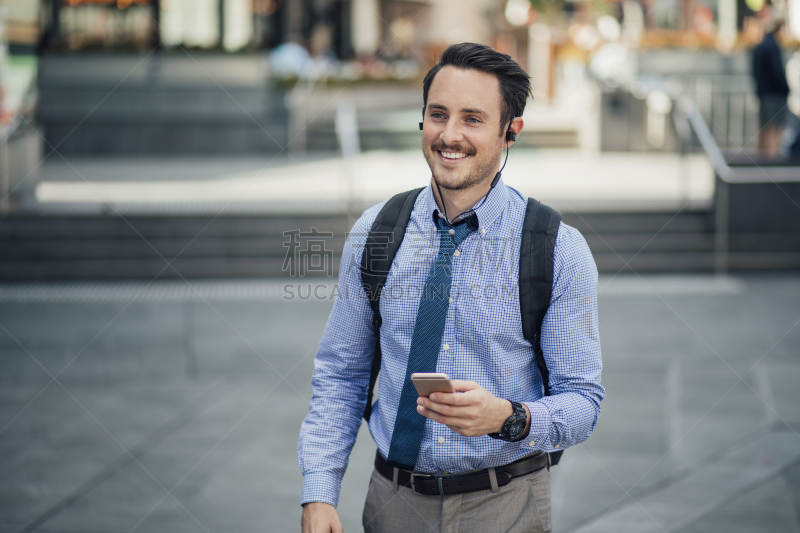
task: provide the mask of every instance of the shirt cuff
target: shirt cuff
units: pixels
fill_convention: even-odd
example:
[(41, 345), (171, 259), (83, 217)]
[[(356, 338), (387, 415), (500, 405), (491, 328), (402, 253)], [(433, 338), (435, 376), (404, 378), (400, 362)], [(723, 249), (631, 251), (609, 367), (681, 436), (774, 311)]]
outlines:
[(531, 417), (530, 429), (527, 437), (517, 442), (523, 447), (527, 447), (537, 450), (550, 451), (550, 440), (551, 418), (547, 407), (540, 402), (521, 402), (528, 407)]
[(335, 507), (337, 506), (341, 488), (341, 477), (331, 472), (319, 472), (317, 473), (309, 473), (304, 476), (301, 500), (301, 505), (311, 502), (320, 502), (327, 503)]

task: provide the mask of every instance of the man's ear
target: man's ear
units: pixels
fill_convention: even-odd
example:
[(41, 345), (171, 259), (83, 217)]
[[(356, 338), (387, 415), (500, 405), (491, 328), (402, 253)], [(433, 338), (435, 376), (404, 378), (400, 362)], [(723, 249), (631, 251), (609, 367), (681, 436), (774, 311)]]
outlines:
[(520, 117), (514, 117), (511, 122), (508, 129), (508, 132), (513, 132), (517, 138), (513, 140), (508, 140), (508, 146), (510, 146), (518, 139), (519, 135), (522, 130), (524, 125), (524, 120)]

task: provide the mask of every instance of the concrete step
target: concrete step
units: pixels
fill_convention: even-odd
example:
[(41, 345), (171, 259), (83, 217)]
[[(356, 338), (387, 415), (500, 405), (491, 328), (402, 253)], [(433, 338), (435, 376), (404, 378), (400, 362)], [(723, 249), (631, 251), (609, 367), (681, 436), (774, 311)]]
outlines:
[(0, 221), (0, 239), (6, 240), (65, 239), (123, 239), (130, 238), (165, 239), (187, 237), (235, 237), (239, 238), (273, 236), (282, 237), (284, 232), (302, 228), (306, 231), (314, 227), (320, 231), (343, 235), (348, 229), (346, 216), (338, 215), (248, 215), (190, 216), (165, 213), (151, 216), (127, 215), (122, 218), (113, 214), (90, 216), (77, 216), (44, 214), (34, 215), (12, 215)]
[[(217, 258), (284, 257), (288, 249), (288, 238), (281, 236), (267, 236), (258, 237), (244, 237), (234, 236), (226, 238), (188, 237), (177, 239), (142, 239), (137, 237), (120, 239), (45, 239), (10, 241), (3, 243), (3, 260), (95, 259), (131, 259), (163, 257), (169, 259), (176, 257)], [(325, 249), (341, 252), (345, 239), (343, 235), (325, 239)]]
[(650, 233), (632, 233), (628, 234), (618, 233), (598, 234), (594, 233), (583, 233), (587, 243), (595, 253), (606, 252), (616, 253), (659, 252), (712, 252), (714, 248), (714, 234), (709, 232), (699, 233), (669, 233), (663, 232), (658, 234)]
[(677, 251), (660, 253), (630, 252), (621, 253), (617, 252), (598, 252), (592, 249), (594, 259), (599, 272), (610, 273), (624, 272), (649, 273), (680, 272), (706, 272), (714, 270), (714, 253), (710, 251), (706, 252), (681, 252)]
[[(55, 238), (11, 238), (3, 242), (3, 257), (7, 260), (35, 260), (81, 258), (85, 259), (100, 258), (125, 259), (166, 257), (172, 258), (178, 255), (182, 257), (281, 257), (285, 255), (290, 237), (271, 234), (253, 235), (248, 233), (219, 235), (203, 233), (195, 236), (187, 234), (173, 238), (153, 237), (142, 238), (134, 234), (110, 238), (92, 238), (85, 235)], [(662, 234), (655, 236), (647, 234), (616, 234), (598, 235), (586, 235), (587, 242), (595, 254), (629, 257), (633, 254), (653, 256), (660, 254), (706, 254), (714, 252), (714, 234)], [(732, 235), (730, 251), (736, 255), (766, 253), (779, 254), (790, 253), (799, 249), (800, 235), (767, 234), (763, 235)], [(341, 232), (335, 232), (333, 236), (324, 238), (326, 250), (332, 250), (337, 256), (343, 248), (345, 238)]]
[[(715, 234), (711, 232), (694, 233), (688, 232), (671, 233), (664, 231), (656, 234), (652, 233), (583, 233), (589, 246), (595, 253), (609, 252), (622, 254), (629, 253), (678, 252), (713, 252), (715, 248)], [(729, 237), (729, 251), (735, 253), (760, 253), (764, 252), (777, 253), (800, 251), (800, 233), (731, 233)]]
[[(227, 213), (222, 215), (164, 213), (128, 214), (124, 219), (112, 214), (62, 214), (30, 211), (11, 215), (0, 222), (0, 280), (72, 279), (149, 279), (155, 277), (287, 277), (283, 268), (292, 232), (309, 232), (313, 228), (320, 232), (321, 258), (328, 262), (319, 270), (335, 275), (346, 235), (352, 224), (344, 214)], [(714, 270), (715, 258), (713, 216), (709, 211), (677, 212), (655, 211), (627, 213), (566, 213), (563, 220), (583, 231), (600, 272), (707, 272)], [(800, 269), (800, 233), (748, 233), (730, 235), (729, 265), (732, 270)], [(174, 270), (165, 261), (173, 261)]]
[[(0, 280), (12, 281), (100, 279), (118, 279), (189, 278), (215, 278), (270, 277), (285, 275), (282, 269), (285, 257), (195, 258), (181, 258), (176, 259), (169, 264), (160, 258), (146, 259), (58, 259), (15, 261), (0, 260)], [(332, 274), (338, 273), (338, 260), (334, 258)]]
[(562, 218), (565, 223), (574, 227), (586, 236), (598, 233), (602, 234), (611, 233), (621, 234), (630, 233), (647, 233), (654, 234), (659, 232), (674, 233), (703, 233), (712, 232), (714, 228), (713, 214), (707, 210), (700, 211), (683, 211), (679, 212), (669, 211), (616, 212), (602, 213), (596, 212), (576, 213), (564, 212)]

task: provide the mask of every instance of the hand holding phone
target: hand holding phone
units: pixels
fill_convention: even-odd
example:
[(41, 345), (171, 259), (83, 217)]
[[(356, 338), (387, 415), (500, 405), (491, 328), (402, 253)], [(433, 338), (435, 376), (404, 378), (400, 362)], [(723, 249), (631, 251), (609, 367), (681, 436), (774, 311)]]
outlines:
[(427, 397), (434, 392), (443, 392), (452, 393), (456, 392), (455, 388), (449, 378), (447, 374), (441, 373), (412, 373), (411, 379), (419, 395), (423, 397)]

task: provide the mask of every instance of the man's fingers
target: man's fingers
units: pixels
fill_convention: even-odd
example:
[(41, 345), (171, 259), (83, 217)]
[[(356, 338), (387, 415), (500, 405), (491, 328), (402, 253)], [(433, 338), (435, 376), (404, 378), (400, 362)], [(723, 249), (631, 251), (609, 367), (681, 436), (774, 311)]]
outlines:
[(479, 401), (479, 399), (476, 395), (475, 389), (472, 389), (463, 393), (447, 393), (437, 392), (430, 395), (429, 400), (435, 403), (457, 406), (466, 406), (471, 405)]
[(437, 422), (442, 423), (442, 415), (435, 411), (419, 405), (417, 407), (417, 411), (419, 414)]
[(430, 409), (418, 405), (417, 412), (420, 414), (436, 422), (445, 425), (455, 432), (460, 433), (461, 431), (461, 426), (456, 423), (460, 423), (458, 418), (449, 417)]
[(452, 383), (456, 391), (463, 392), (481, 388), (479, 384), (473, 381), (465, 380), (451, 380), (451, 384)]
[(450, 416), (454, 414), (454, 409), (451, 405), (440, 403), (432, 402), (431, 400), (422, 398), (424, 399), (419, 400), (417, 404), (431, 411), (434, 411), (443, 415)]
[(430, 408), (428, 408), (421, 406), (417, 406), (417, 412), (422, 415), (434, 421), (448, 426), (458, 419), (454, 417), (448, 416)]
[(429, 409), (426, 409), (420, 405), (416, 407), (418, 413), (429, 418), (434, 421), (446, 426), (460, 435), (467, 437), (471, 436), (465, 431), (465, 426), (463, 426), (463, 420), (449, 416), (445, 416)]

